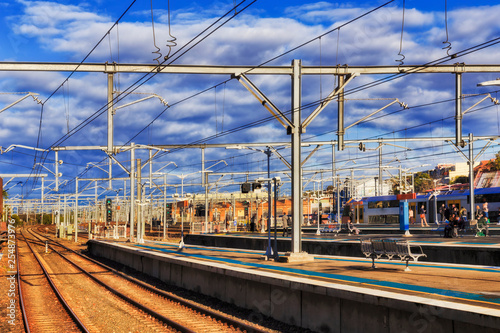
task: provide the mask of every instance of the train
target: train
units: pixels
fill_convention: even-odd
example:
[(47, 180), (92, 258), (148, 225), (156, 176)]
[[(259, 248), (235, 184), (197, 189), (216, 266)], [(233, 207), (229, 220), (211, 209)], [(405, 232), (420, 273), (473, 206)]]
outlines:
[[(384, 196), (364, 197), (357, 201), (352, 200), (345, 205), (343, 213), (344, 218), (349, 215), (354, 223), (379, 224), (395, 224), (399, 223), (399, 203), (401, 201), (397, 195), (386, 195)], [(439, 208), (444, 204), (449, 207), (456, 206), (459, 210), (464, 206), (468, 213), (467, 217), (471, 220), (470, 211), (470, 196), (469, 189), (463, 190), (455, 190), (431, 192), (424, 194), (417, 194), (415, 198), (407, 199), (409, 207), (413, 212), (416, 222), (420, 224), (419, 209), (423, 204), (426, 211), (426, 219), (428, 223), (440, 222)], [(499, 222), (500, 194), (500, 187), (492, 187), (488, 188), (478, 188), (474, 190), (475, 205), (481, 208), (485, 200), (488, 204), (490, 222)]]

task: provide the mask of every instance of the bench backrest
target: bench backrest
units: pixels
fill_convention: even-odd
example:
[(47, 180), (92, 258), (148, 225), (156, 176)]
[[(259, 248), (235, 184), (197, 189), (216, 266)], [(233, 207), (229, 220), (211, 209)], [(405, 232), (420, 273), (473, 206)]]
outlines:
[(383, 240), (384, 248), (384, 249), (387, 254), (397, 254), (398, 252), (397, 243), (395, 240), (391, 239), (385, 239), (387, 240)]
[(385, 251), (384, 244), (382, 240), (378, 239), (376, 240), (372, 240), (373, 249), (375, 253), (384, 253)]
[(366, 240), (360, 239), (361, 245), (361, 251), (364, 253), (373, 253), (373, 248), (371, 240)]
[(410, 251), (410, 246), (408, 242), (406, 241), (401, 241), (397, 243), (397, 248), (400, 255), (404, 256), (409, 255)]

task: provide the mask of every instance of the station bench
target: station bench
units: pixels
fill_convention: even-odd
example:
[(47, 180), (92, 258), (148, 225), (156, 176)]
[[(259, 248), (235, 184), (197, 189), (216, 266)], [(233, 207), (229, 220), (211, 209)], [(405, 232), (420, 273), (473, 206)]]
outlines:
[(332, 223), (320, 229), (320, 232), (323, 233), (332, 233), (336, 236), (338, 236), (338, 235), (341, 230), (341, 224), (339, 223)]
[(409, 260), (417, 261), (421, 257), (426, 257), (421, 247), (417, 245), (410, 245), (407, 240), (389, 239), (368, 239), (366, 240), (360, 239), (362, 252), (366, 257), (372, 259), (372, 268), (375, 268), (375, 259), (379, 259), (384, 258), (390, 260), (397, 258), (402, 261), (406, 261), (406, 266), (405, 271), (411, 271), (408, 266)]
[(336, 236), (344, 230), (348, 233), (349, 236), (355, 233), (355, 229), (348, 224), (334, 223), (332, 223), (320, 229), (321, 234), (322, 233), (331, 233), (335, 235), (333, 236)]

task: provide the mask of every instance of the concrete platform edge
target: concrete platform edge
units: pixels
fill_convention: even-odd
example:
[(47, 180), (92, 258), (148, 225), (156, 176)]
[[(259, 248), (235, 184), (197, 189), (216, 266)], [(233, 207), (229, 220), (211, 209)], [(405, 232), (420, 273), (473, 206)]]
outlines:
[(100, 241), (89, 241), (89, 250), (94, 255), (115, 261), (171, 284), (199, 292), (254, 311), (257, 316), (261, 315), (270, 316), (278, 320), (289, 322), (301, 327), (323, 332), (344, 332), (369, 330), (375, 332), (414, 331), (420, 325), (439, 325), (443, 332), (462, 332), (461, 327), (480, 329), (484, 332), (496, 332), (500, 325), (500, 311), (469, 305), (460, 305), (461, 309), (456, 309), (457, 303), (438, 301), (426, 297), (402, 295), (390, 292), (314, 280), (296, 276), (288, 276), (283, 280), (283, 275), (271, 272), (232, 266), (215, 262), (208, 263), (189, 258), (180, 258), (170, 255), (142, 249), (135, 249), (128, 246)]

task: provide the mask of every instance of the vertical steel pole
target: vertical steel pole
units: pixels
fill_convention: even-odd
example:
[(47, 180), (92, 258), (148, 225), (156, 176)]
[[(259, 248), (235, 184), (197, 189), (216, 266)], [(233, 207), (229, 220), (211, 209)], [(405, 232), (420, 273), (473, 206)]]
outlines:
[(58, 213), (56, 215), (56, 231), (55, 235), (60, 237), (60, 218), (61, 214), (60, 199), (60, 195), (58, 195), (58, 202), (57, 211)]
[(403, 190), (402, 189), (402, 172), (401, 163), (399, 166), (399, 193), (402, 194), (407, 193)]
[(42, 226), (44, 224), (43, 220), (44, 206), (44, 177), (42, 177), (41, 182), (42, 182), (41, 193), (41, 222)]
[[(338, 139), (338, 148), (339, 152), (344, 150), (344, 94), (343, 87), (338, 94), (338, 133), (337, 131)], [(345, 76), (343, 75), (338, 75), (338, 87), (340, 87), (344, 84)]]
[(267, 220), (268, 236), (268, 242), (266, 251), (265, 255), (267, 258), (271, 258), (272, 256), (271, 239), (271, 207), (271, 190), (270, 169), (270, 158), (271, 152), (269, 146), (266, 151), (267, 159), (267, 171), (268, 183), (267, 181), (268, 189), (268, 216)]
[(78, 215), (78, 178), (77, 176), (75, 183), (76, 188), (75, 191), (75, 217), (74, 224), (75, 242), (79, 241), (78, 240), (78, 221), (77, 223)]
[(56, 192), (59, 191), (59, 163), (58, 156), (58, 152), (56, 149), (55, 154), (55, 189), (54, 189)]
[(202, 157), (202, 185), (204, 186), (205, 192), (205, 233), (208, 233), (208, 213), (209, 215), (208, 208), (208, 173), (205, 172), (205, 149), (203, 148), (201, 149)]
[(469, 132), (469, 162), (468, 160), (469, 166), (469, 182), (470, 204), (470, 218), (471, 220), (475, 218), (475, 205), (474, 184), (474, 169), (473, 171), (474, 165), (473, 143), (473, 134)]
[(149, 163), (148, 161), (149, 167), (149, 187), (151, 190), (153, 182), (152, 181), (152, 176), (153, 172), (152, 167), (152, 157), (153, 159), (152, 151), (153, 150), (149, 149)]
[(142, 168), (141, 163), (141, 159), (137, 159), (137, 200), (139, 204), (139, 206), (137, 214), (137, 240), (139, 243), (143, 243), (145, 241), (143, 240), (144, 230), (142, 220), (143, 220), (142, 209), (142, 183), (141, 172)]
[(67, 215), (67, 197), (68, 196), (64, 195), (64, 204), (63, 209), (64, 213), (63, 226), (63, 237), (66, 238), (67, 232), (67, 226), (68, 222)]
[[(113, 112), (114, 107), (113, 100), (113, 85), (114, 73), (108, 73), (107, 90), (107, 124), (108, 128), (107, 135), (107, 150), (108, 154), (114, 154), (114, 146), (113, 137), (114, 137)], [(108, 157), (109, 168), (108, 179), (109, 177), (108, 185), (108, 189), (112, 189), (112, 161), (111, 157)]]
[(107, 150), (108, 154), (113, 154), (113, 79), (114, 73), (108, 73), (107, 90), (107, 127), (108, 125), (107, 132)]
[(455, 107), (456, 115), (455, 113), (456, 129), (456, 146), (459, 147), (459, 146), (464, 147), (464, 145), (462, 137), (462, 73), (456, 73), (456, 90)]
[(277, 181), (275, 177), (274, 180), (274, 224), (275, 228), (274, 233), (274, 242), (273, 255), (275, 260), (277, 260), (279, 257), (277, 246), (277, 202), (278, 198), (277, 193)]
[(135, 162), (136, 164), (135, 157), (135, 151), (134, 144), (132, 141), (131, 146), (131, 154), (130, 161), (131, 165), (130, 170), (130, 241), (133, 242), (134, 240), (134, 230), (135, 210), (135, 206), (134, 208), (135, 202)]
[(303, 216), (302, 186), (301, 155), (301, 77), (301, 61), (296, 59), (292, 63), (293, 68), (292, 81), (292, 123), (294, 127), (291, 134), (292, 164), (292, 212), (293, 216), (292, 227), (291, 253), (295, 253), (297, 254), (301, 252), (301, 227)]
[(167, 178), (166, 179), (166, 174), (163, 175), (164, 189), (164, 205), (163, 231), (163, 239), (166, 239), (167, 217), (167, 197), (166, 190), (167, 186), (166, 182)]
[(382, 145), (380, 145), (379, 150), (379, 167), (378, 184), (378, 194), (379, 196), (383, 195), (382, 192), (382, 176), (383, 178), (382, 171)]

